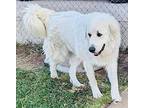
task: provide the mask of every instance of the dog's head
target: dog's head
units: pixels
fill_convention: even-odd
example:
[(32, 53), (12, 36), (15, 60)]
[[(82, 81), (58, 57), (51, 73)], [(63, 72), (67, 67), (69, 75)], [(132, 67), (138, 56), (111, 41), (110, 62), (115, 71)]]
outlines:
[(94, 54), (94, 56), (99, 56), (105, 49), (105, 47), (111, 43), (114, 43), (111, 41), (114, 41), (118, 39), (117, 36), (119, 36), (120, 32), (119, 26), (117, 22), (103, 21), (102, 20), (96, 21), (95, 20), (91, 22), (87, 30), (87, 36), (89, 45), (89, 49), (88, 49), (90, 53)]

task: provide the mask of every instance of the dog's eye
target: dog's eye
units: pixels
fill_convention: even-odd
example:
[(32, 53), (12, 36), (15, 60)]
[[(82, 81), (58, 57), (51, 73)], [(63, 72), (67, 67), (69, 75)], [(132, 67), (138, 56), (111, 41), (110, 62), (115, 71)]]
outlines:
[(91, 37), (93, 35), (90, 33), (88, 33), (88, 36)]
[(97, 36), (100, 37), (102, 36), (101, 32), (100, 34), (98, 30), (97, 32)]

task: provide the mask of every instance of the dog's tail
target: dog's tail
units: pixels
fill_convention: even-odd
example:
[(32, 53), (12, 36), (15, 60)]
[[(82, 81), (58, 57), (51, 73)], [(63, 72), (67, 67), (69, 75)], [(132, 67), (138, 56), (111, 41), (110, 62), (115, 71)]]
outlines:
[(23, 40), (20, 41), (18, 40), (22, 38), (18, 38), (17, 37), (17, 42), (20, 43), (25, 43), (22, 41), (27, 41), (31, 42), (35, 44), (39, 44), (37, 43), (38, 41), (36, 40), (43, 40), (47, 35), (47, 30), (48, 20), (50, 16), (50, 15), (54, 14), (54, 11), (49, 9), (43, 8), (36, 4), (31, 4), (27, 6), (23, 11), (24, 11), (24, 15), (22, 20), (24, 28), (24, 29), (28, 34), (29, 35), (25, 35), (25, 38), (23, 34), (23, 38), (22, 36)]

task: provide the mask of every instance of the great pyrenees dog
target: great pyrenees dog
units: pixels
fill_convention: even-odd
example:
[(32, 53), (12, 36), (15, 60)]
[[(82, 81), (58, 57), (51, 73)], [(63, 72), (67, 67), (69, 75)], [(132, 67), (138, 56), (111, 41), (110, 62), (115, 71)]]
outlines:
[(57, 65), (64, 63), (65, 61), (69, 61), (68, 63), (70, 66), (68, 72), (70, 77), (70, 81), (75, 87), (85, 86), (79, 82), (76, 76), (77, 66), (83, 66), (89, 81), (92, 92), (94, 98), (98, 98), (102, 96), (102, 95), (98, 87), (94, 72), (94, 67), (103, 67), (106, 69), (111, 86), (111, 96), (114, 101), (121, 101), (121, 99), (118, 88), (117, 67), (117, 63), (119, 51), (121, 37), (120, 36), (120, 28), (118, 23), (114, 17), (108, 14), (95, 12), (87, 14), (82, 14), (78, 12), (73, 11), (59, 12), (55, 12), (51, 10), (43, 8), (38, 5), (31, 5), (26, 9), (26, 13), (23, 18), (24, 25), (27, 30), (34, 35), (39, 37), (44, 38), (43, 50), (46, 56), (45, 62), (48, 62), (50, 66), (51, 78), (58, 78), (57, 71)]

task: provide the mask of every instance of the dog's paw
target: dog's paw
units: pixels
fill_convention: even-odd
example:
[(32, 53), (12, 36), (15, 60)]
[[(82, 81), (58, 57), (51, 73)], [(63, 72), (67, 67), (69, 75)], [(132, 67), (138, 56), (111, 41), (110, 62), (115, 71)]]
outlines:
[(51, 78), (54, 79), (58, 79), (58, 75), (56, 74), (51, 74)]
[(73, 87), (82, 88), (86, 87), (85, 86), (85, 85), (80, 83), (78, 84), (73, 84)]
[(76, 92), (78, 92), (84, 90), (86, 88), (84, 84), (81, 84), (81, 86), (72, 86), (72, 90)]
[(117, 92), (112, 92), (111, 94), (112, 100), (116, 103), (120, 102), (122, 99), (119, 93)]
[(122, 99), (119, 95), (118, 97), (112, 99), (114, 103), (117, 103), (122, 101)]
[(85, 87), (85, 85), (80, 83), (78, 80), (74, 80), (73, 82), (70, 78), (70, 82), (72, 83), (73, 87)]
[(103, 96), (99, 90), (97, 92), (96, 90), (93, 94), (93, 97), (96, 99), (102, 97)]
[(73, 85), (74, 88), (78, 88), (82, 89), (86, 87), (85, 86), (84, 84), (81, 84), (77, 85)]

